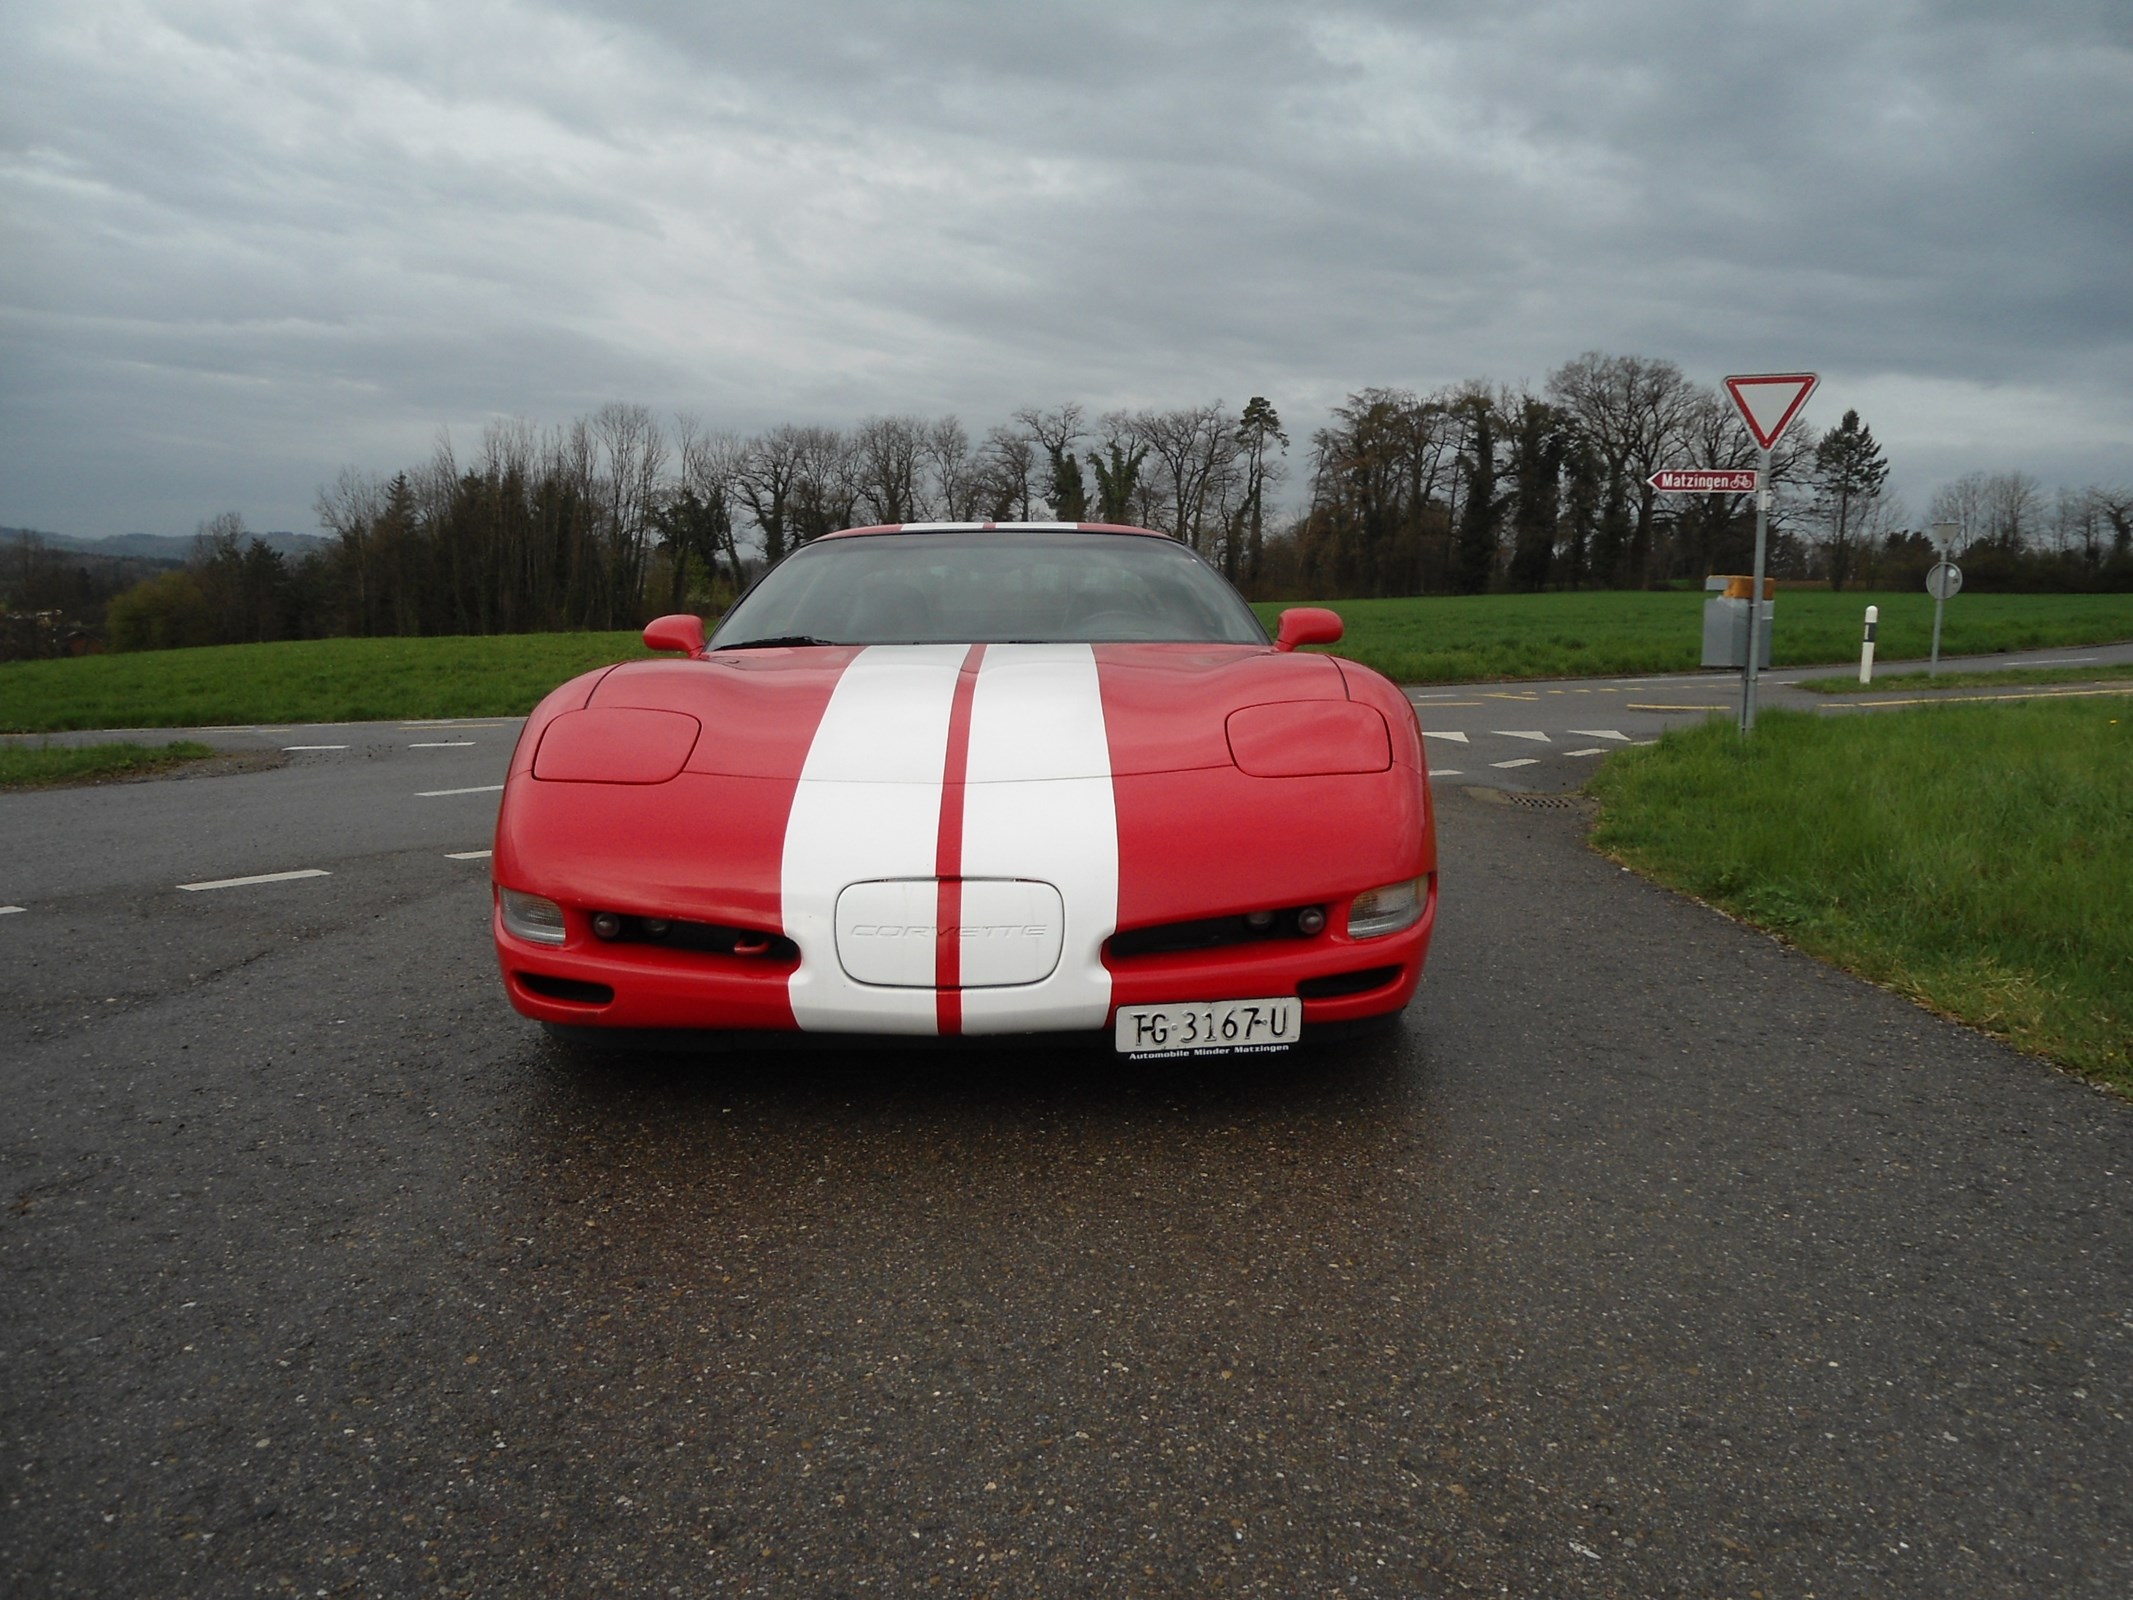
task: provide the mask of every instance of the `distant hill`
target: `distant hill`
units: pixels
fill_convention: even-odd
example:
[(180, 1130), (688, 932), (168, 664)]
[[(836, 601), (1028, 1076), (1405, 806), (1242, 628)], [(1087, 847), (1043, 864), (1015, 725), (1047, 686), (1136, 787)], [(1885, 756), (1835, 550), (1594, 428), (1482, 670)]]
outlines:
[[(135, 533), (92, 539), (24, 529), (0, 528), (0, 541), (12, 542), (18, 537), (31, 538), (50, 548), (116, 558), (132, 558), (161, 563), (183, 564), (190, 557), (194, 537)], [(279, 531), (251, 535), (291, 560), (329, 549), (334, 542), (322, 536)]]

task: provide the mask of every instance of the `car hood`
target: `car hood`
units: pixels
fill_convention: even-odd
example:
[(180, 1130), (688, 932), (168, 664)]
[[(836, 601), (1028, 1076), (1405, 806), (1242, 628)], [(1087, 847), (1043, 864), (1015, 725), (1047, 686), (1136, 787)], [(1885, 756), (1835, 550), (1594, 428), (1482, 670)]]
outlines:
[[(1126, 776), (1234, 765), (1227, 723), (1234, 712), (1256, 706), (1348, 700), (1343, 674), (1333, 658), (1250, 646), (1158, 644), (988, 645), (981, 668), (988, 715), (1026, 730), (1040, 753), (1016, 775), (1030, 777)], [(628, 663), (601, 677), (584, 709), (660, 710), (695, 718), (703, 727), (686, 768), (701, 773), (790, 780), (800, 775), (828, 704), (854, 663), (865, 657), (871, 679), (908, 663), (914, 700), (936, 694), (944, 655), (952, 663), (962, 646), (828, 646), (717, 652), (695, 659)], [(1088, 716), (1091, 662), (1109, 761), (1108, 774), (1044, 767), (1042, 730)], [(898, 710), (892, 688), (880, 714), (892, 721)], [(1087, 741), (1061, 740), (1060, 745), (1087, 750)], [(1074, 761), (1063, 748), (1057, 763)]]

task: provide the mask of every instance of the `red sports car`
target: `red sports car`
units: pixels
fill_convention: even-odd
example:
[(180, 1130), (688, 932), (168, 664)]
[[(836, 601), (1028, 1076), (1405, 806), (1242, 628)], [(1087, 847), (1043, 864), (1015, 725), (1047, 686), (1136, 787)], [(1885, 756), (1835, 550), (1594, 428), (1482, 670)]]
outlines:
[(1413, 709), (1396, 687), (1366, 667), (1295, 647), (1339, 639), (1339, 617), (1315, 607), (1285, 611), (1274, 643), (1236, 592), (1181, 542), (1147, 530), (1088, 524), (938, 524), (857, 528), (804, 545), (748, 590), (707, 643), (698, 617), (669, 615), (646, 627), (646, 643), (677, 658), (621, 664), (570, 680), (535, 708), (514, 753), (494, 839), (495, 939), (511, 1004), (565, 1034), (611, 1030), (923, 1035), (1107, 1032), (1119, 1052), (1141, 1056), (1282, 1049), (1323, 1025), (1398, 1012), (1416, 990), (1434, 921), (1437, 859), (1425, 764)]

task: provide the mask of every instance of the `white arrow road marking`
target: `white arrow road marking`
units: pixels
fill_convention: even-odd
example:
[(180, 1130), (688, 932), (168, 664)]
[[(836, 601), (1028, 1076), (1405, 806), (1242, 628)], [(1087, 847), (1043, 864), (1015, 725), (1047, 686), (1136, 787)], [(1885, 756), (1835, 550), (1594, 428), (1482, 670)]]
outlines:
[(1428, 730), (1422, 730), (1425, 737), (1451, 740), (1463, 744), (1470, 742), (1465, 732)]
[(181, 884), (175, 887), (184, 891), (193, 892), (265, 884), (332, 875), (324, 869), (301, 869), (298, 870)]
[(1516, 737), (1539, 742), (1552, 742), (1549, 735), (1543, 731), (1521, 730), (1498, 730), (1489, 730), (1500, 736)]
[(1510, 760), (1492, 763), (1492, 767), (1499, 769), (1510, 769), (1539, 764), (1537, 758), (1518, 758)]
[(1599, 737), (1628, 743), (1628, 736), (1615, 729), (1569, 729), (1565, 732), (1586, 737)]
[(20, 914), (26, 912), (26, 908), (14, 905), (0, 906), (0, 915)]
[(417, 792), (415, 798), (443, 797), (492, 792), (501, 792), (505, 786), (501, 784), (432, 791)]

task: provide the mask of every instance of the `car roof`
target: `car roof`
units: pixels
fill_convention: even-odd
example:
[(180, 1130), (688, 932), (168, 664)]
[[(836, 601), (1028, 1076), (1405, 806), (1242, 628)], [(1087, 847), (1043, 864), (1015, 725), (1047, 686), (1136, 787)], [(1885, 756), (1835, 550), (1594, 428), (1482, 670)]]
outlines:
[(1169, 535), (1142, 527), (1094, 522), (1025, 521), (1018, 522), (969, 521), (965, 522), (928, 522), (874, 525), (844, 529), (821, 536), (828, 539), (867, 535), (984, 531), (1014, 532), (1019, 531), (1080, 532), (1123, 534), (1168, 539)]

